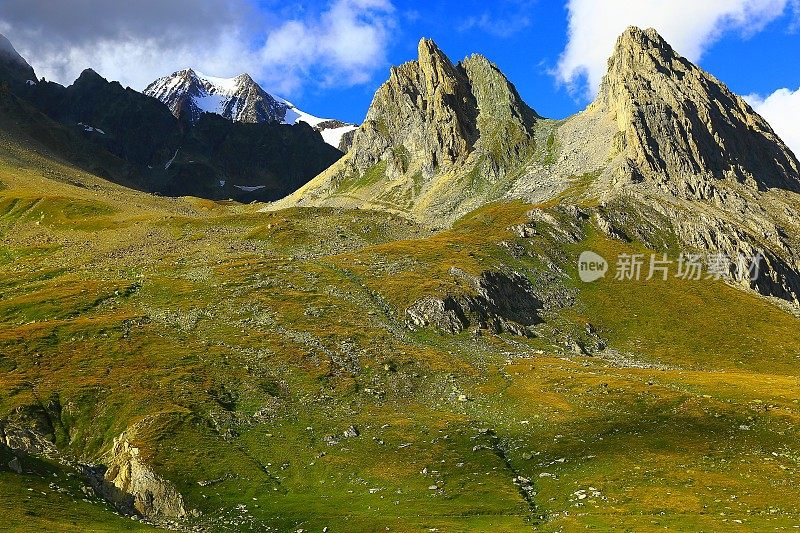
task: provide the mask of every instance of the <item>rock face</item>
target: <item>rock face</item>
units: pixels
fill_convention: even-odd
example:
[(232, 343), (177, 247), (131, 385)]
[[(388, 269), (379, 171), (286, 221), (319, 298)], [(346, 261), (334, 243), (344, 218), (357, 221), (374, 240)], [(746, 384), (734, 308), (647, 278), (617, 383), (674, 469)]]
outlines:
[(692, 198), (708, 199), (710, 183), (722, 179), (733, 179), (760, 189), (779, 188), (800, 192), (800, 163), (769, 126), (742, 98), (735, 95), (716, 79), (676, 53), (656, 31), (630, 28), (619, 39), (594, 107), (611, 114), (618, 126), (619, 134), (615, 139), (615, 146), (626, 160), (625, 169), (632, 179), (650, 179), (663, 184), (670, 192)]
[[(600, 227), (606, 234), (632, 235), (656, 249), (661, 245), (652, 236), (671, 232), (684, 248), (732, 258), (731, 279), (742, 286), (795, 303), (800, 300), (800, 265), (797, 242), (791, 242), (786, 229), (800, 225), (792, 200), (787, 201), (786, 193), (800, 193), (800, 163), (769, 126), (743, 99), (733, 94), (725, 85), (675, 52), (654, 29), (629, 28), (619, 39), (596, 101), (585, 112), (571, 119), (577, 131), (585, 127), (591, 136), (608, 136), (609, 131), (599, 128), (595, 124), (614, 124), (608, 150), (584, 156), (584, 160), (598, 161), (597, 166), (584, 168), (584, 172), (597, 172), (593, 192), (602, 197), (613, 218), (644, 221), (638, 227), (618, 222)], [(760, 256), (759, 280), (751, 280), (747, 270), (733, 268), (733, 261), (740, 256), (748, 258)], [(660, 218), (660, 224), (644, 231), (654, 216)]]
[(183, 518), (187, 516), (183, 497), (173, 485), (156, 474), (144, 463), (140, 456), (140, 450), (131, 443), (127, 434), (123, 434), (115, 440), (104, 468), (94, 468), (92, 479), (95, 491), (114, 504), (123, 512), (130, 514), (137, 514), (154, 520)]
[(459, 271), (453, 273), (472, 287), (471, 294), (449, 295), (443, 298), (425, 297), (406, 310), (406, 321), (409, 328), (431, 327), (450, 334), (458, 334), (473, 325), (480, 329), (487, 329), (497, 333), (505, 332), (521, 336), (530, 336), (533, 332), (528, 328), (541, 322), (539, 312), (544, 305), (535, 294), (530, 282), (522, 275), (515, 273), (486, 272), (475, 278)]
[[(419, 43), (419, 59), (392, 69), (389, 81), (379, 89), (367, 114), (364, 126), (356, 133), (353, 149), (353, 170), (363, 171), (382, 160), (387, 160), (389, 179), (399, 177), (413, 166), (429, 179), (437, 168), (445, 169), (466, 158), (472, 150), (478, 137), (476, 124), (477, 106), (470, 89), (470, 84), (463, 69), (456, 68), (432, 41), (424, 39)], [(383, 145), (383, 150), (375, 150)]]
[(392, 68), (389, 80), (378, 89), (363, 124), (355, 133), (347, 156), (303, 190), (280, 204), (342, 205), (364, 207), (377, 206), (396, 211), (429, 215), (464, 211), (467, 205), (478, 204), (486, 199), (485, 191), (480, 190), (484, 183), (502, 179), (509, 168), (521, 160), (531, 146), (538, 115), (523, 102), (513, 86), (494, 65), (482, 56), (471, 56), (455, 66), (431, 40), (423, 39), (419, 43), (417, 60)]
[(112, 448), (108, 453), (103, 465), (87, 465), (76, 462), (63, 455), (56, 445), (56, 433), (64, 429), (56, 427), (60, 405), (57, 400), (52, 399), (42, 405), (32, 405), (17, 408), (4, 419), (0, 420), (0, 450), (7, 448), (16, 455), (8, 466), (15, 472), (21, 473), (22, 469), (17, 453), (22, 457), (29, 456), (44, 457), (74, 466), (85, 475), (95, 493), (112, 503), (124, 514), (142, 516), (157, 522), (165, 520), (185, 518), (187, 514), (183, 497), (172, 484), (153, 472), (141, 457), (140, 450), (131, 442), (135, 437), (138, 426), (134, 426), (114, 440)]

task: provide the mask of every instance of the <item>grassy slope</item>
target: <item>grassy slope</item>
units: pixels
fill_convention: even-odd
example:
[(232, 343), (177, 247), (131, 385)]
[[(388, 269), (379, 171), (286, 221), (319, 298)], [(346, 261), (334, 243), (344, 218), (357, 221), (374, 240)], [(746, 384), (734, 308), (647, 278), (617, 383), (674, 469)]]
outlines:
[[(247, 528), (366, 530), (516, 531), (535, 525), (541, 530), (606, 529), (761, 530), (800, 525), (800, 510), (791, 489), (798, 484), (798, 355), (797, 320), (761, 300), (714, 282), (573, 285), (579, 293), (577, 306), (550, 316), (539, 339), (409, 332), (402, 323), (403, 309), (423, 295), (463, 291), (451, 266), (473, 274), (506, 264), (524, 272), (543, 267), (539, 256), (548, 252), (575, 278), (571, 260), (585, 246), (610, 255), (624, 246), (590, 233), (586, 242), (564, 247), (548, 237), (520, 240), (505, 229), (526, 219), (527, 205), (491, 205), (466, 217), (448, 231), (433, 234), (400, 218), (359, 211), (300, 209), (257, 215), (248, 208), (188, 200), (170, 200), (128, 193), (3, 140), (0, 162), (0, 387), (0, 416), (21, 405), (58, 404), (56, 436), (61, 449), (84, 460), (100, 460), (113, 439), (132, 423), (143, 421), (135, 440), (159, 473), (174, 481), (206, 526), (225, 531)], [(22, 477), (7, 471), (5, 459), (0, 462), (0, 502), (11, 527), (47, 530), (113, 530), (140, 526), (78, 496), (74, 487), (65, 494), (48, 491), (52, 466)], [(581, 328), (589, 320), (622, 356), (580, 357), (556, 347), (549, 329)], [(535, 495), (528, 502), (512, 481), (517, 475), (532, 479)], [(328, 446), (324, 437), (338, 434), (355, 424), (362, 434)], [(526, 251), (511, 257), (508, 243)]]

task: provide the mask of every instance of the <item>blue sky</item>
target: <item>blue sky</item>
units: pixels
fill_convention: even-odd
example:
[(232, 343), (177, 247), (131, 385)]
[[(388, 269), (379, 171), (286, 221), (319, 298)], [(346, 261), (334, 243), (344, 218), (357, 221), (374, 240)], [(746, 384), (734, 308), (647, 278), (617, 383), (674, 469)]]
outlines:
[(800, 10), (800, 0), (500, 0), (493, 2), (474, 0), (318, 0), (313, 2), (286, 0), (143, 0), (124, 3), (117, 0), (80, 0), (55, 4), (50, 0), (3, 0), (0, 4), (0, 32), (5, 33), (40, 75), (68, 85), (86, 67), (140, 90), (156, 78), (188, 66), (210, 75), (231, 76), (248, 71), (268, 90), (289, 99), (309, 113), (356, 122), (362, 121), (375, 90), (387, 78), (389, 67), (415, 58), (418, 39), (432, 37), (454, 62), (477, 52), (493, 60), (516, 86), (524, 99), (542, 115), (559, 119), (584, 108), (594, 95), (616, 37), (630, 24), (655, 27), (684, 55), (700, 64), (754, 104), (796, 151), (800, 151)]

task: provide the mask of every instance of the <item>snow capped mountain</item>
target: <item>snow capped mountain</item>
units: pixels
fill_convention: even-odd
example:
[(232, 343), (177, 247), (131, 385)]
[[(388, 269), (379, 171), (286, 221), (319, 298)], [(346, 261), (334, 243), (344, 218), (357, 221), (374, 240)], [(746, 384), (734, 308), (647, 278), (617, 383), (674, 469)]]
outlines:
[(221, 78), (205, 75), (191, 69), (185, 69), (156, 80), (145, 89), (144, 94), (155, 98), (167, 105), (176, 117), (186, 116), (192, 124), (196, 123), (204, 112), (215, 113), (235, 122), (256, 123), (274, 122), (289, 124), (305, 122), (321, 133), (327, 143), (338, 148), (344, 135), (354, 130), (357, 126), (336, 120), (319, 118), (299, 110), (290, 102), (273, 96), (266, 92), (247, 74), (242, 74), (233, 78)]
[(144, 94), (158, 99), (167, 105), (175, 116), (184, 116), (196, 124), (203, 112), (216, 113), (232, 121), (252, 123), (273, 122), (282, 122), (286, 112), (286, 106), (264, 91), (246, 73), (231, 79), (218, 78), (201, 74), (191, 69), (186, 69), (157, 80), (145, 89)]

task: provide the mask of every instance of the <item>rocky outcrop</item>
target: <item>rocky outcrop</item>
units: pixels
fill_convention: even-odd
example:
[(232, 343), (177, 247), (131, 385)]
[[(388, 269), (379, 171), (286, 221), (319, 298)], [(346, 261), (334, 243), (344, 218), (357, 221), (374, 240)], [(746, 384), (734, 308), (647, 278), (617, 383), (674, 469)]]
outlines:
[(449, 334), (457, 334), (472, 326), (482, 329), (488, 329), (496, 333), (508, 333), (521, 336), (529, 336), (533, 334), (530, 327), (541, 322), (539, 312), (543, 306), (541, 300), (536, 295), (528, 279), (517, 273), (486, 272), (475, 278), (455, 268), (452, 275), (469, 284), (472, 291), (467, 294), (451, 295), (441, 298), (429, 296), (420, 300), (406, 310), (406, 322), (409, 328), (414, 329), (430, 327)]
[(342, 135), (338, 148), (341, 152), (346, 153), (351, 149), (355, 136), (357, 129), (352, 130), (347, 132)]
[(145, 462), (138, 447), (132, 442), (139, 426), (134, 426), (114, 440), (113, 445), (102, 464), (96, 465), (82, 464), (61, 453), (56, 444), (57, 422), (54, 417), (60, 410), (60, 404), (55, 398), (43, 404), (18, 407), (0, 422), (0, 449), (7, 448), (13, 452), (15, 457), (9, 468), (15, 471), (21, 470), (19, 457), (31, 456), (42, 457), (61, 462), (82, 472), (97, 494), (115, 505), (122, 514), (141, 516), (155, 522), (185, 518), (187, 513), (183, 497), (172, 484), (155, 473)]
[(469, 324), (461, 304), (453, 297), (438, 298), (429, 296), (418, 301), (406, 310), (406, 318), (408, 326), (412, 329), (431, 327), (450, 334), (456, 334), (465, 330)]
[(25, 454), (53, 458), (57, 457), (58, 450), (55, 444), (55, 430), (50, 413), (42, 406), (32, 405), (17, 408), (10, 415), (0, 422), (0, 443), (15, 451)]
[(186, 518), (187, 514), (184, 499), (174, 486), (152, 471), (142, 459), (139, 448), (132, 443), (128, 434), (124, 433), (115, 439), (104, 465), (87, 467), (87, 473), (95, 491), (107, 500), (113, 503), (122, 513), (139, 515), (155, 521), (166, 519)]

